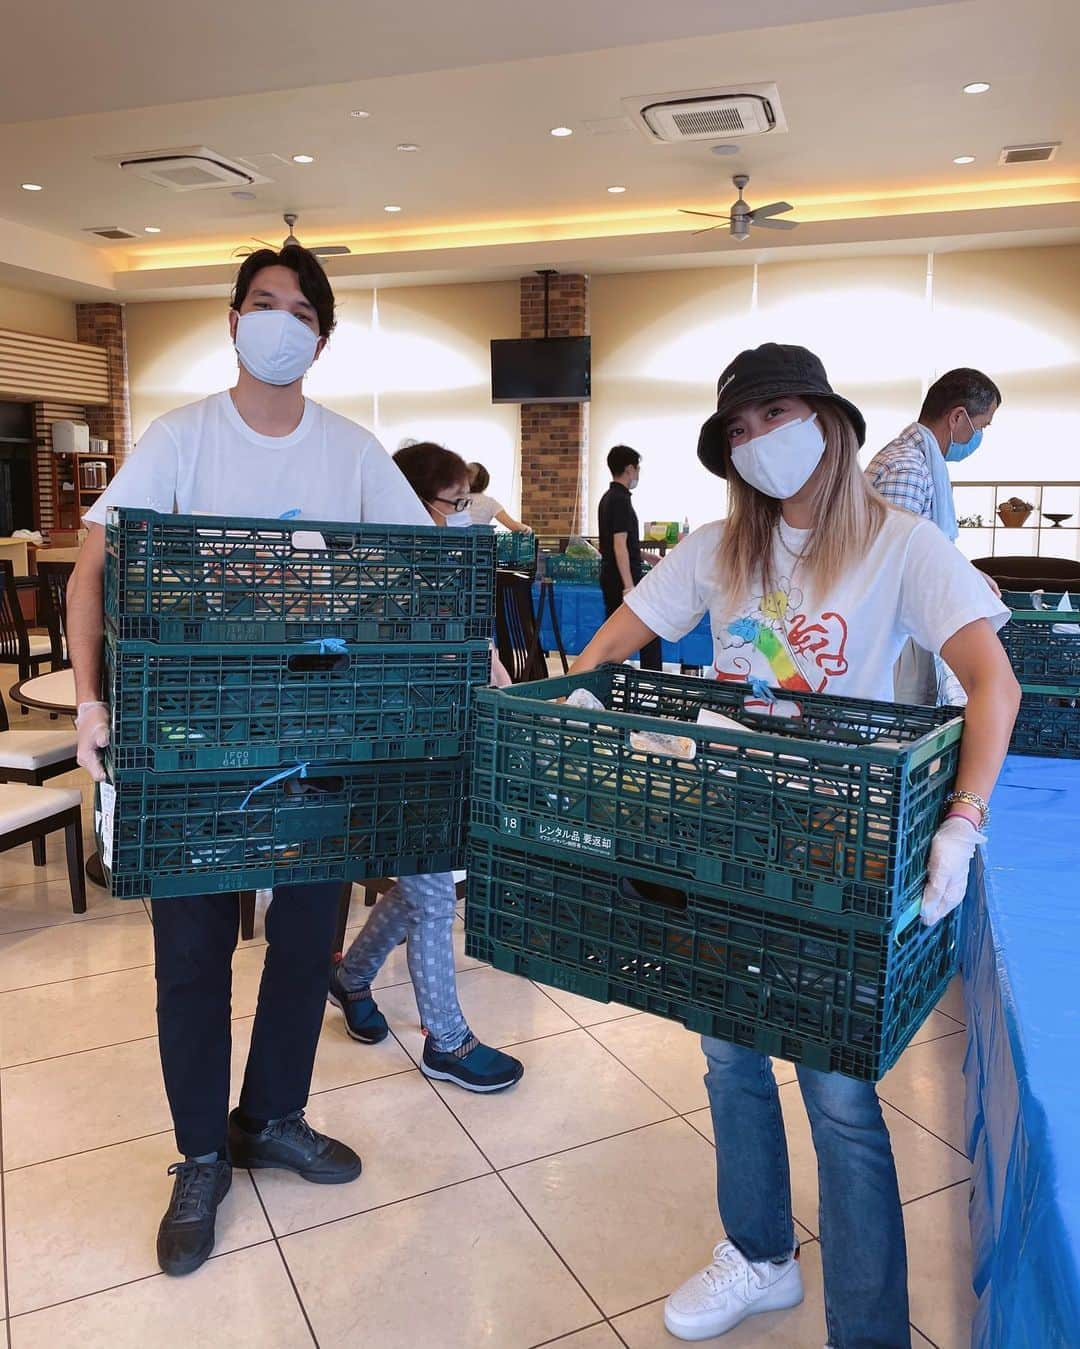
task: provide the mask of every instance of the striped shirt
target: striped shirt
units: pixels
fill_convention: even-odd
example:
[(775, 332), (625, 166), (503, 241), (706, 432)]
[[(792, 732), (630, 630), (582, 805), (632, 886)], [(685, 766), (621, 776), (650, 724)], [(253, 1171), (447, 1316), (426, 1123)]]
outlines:
[(893, 505), (923, 518), (933, 518), (933, 480), (923, 452), (924, 436), (929, 433), (919, 424), (915, 423), (908, 427), (873, 458), (866, 471), (871, 484)]

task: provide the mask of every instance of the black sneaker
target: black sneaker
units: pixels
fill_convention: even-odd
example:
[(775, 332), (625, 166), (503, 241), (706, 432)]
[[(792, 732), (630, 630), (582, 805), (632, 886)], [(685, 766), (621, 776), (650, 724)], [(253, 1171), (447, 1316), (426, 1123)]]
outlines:
[(229, 1116), (229, 1147), (233, 1165), (252, 1169), (273, 1168), (289, 1170), (314, 1183), (335, 1184), (351, 1182), (361, 1174), (362, 1165), (359, 1156), (345, 1144), (317, 1132), (306, 1122), (302, 1109), (281, 1119), (270, 1121), (259, 1134), (248, 1133), (240, 1124), (235, 1109)]
[(442, 1052), (435, 1049), (431, 1037), (427, 1036), (424, 1041), (421, 1070), (428, 1078), (453, 1082), (469, 1091), (485, 1093), (501, 1091), (515, 1084), (523, 1076), (524, 1066), (519, 1060), (499, 1050), (482, 1044), (473, 1035), (458, 1051)]
[(188, 1161), (173, 1164), (167, 1173), (175, 1177), (171, 1201), (159, 1227), (157, 1239), (157, 1256), (160, 1267), (166, 1275), (179, 1276), (193, 1272), (205, 1262), (213, 1250), (215, 1238), (215, 1220), (218, 1207), (230, 1190), (232, 1169), (229, 1161), (219, 1160), (207, 1163)]
[(369, 989), (354, 993), (345, 987), (340, 977), (340, 955), (331, 965), (329, 977), (329, 1001), (343, 1011), (347, 1031), (351, 1038), (367, 1044), (373, 1045), (385, 1040), (389, 1032), (388, 1022), (378, 1008)]

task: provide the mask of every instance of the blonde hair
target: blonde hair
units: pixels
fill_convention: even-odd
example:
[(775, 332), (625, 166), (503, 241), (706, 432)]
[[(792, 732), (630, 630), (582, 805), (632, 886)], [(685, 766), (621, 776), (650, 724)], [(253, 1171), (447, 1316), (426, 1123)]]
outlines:
[[(815, 523), (802, 563), (815, 594), (825, 595), (842, 574), (858, 564), (866, 555), (885, 522), (889, 505), (870, 484), (859, 465), (857, 436), (847, 416), (829, 400), (807, 396), (805, 400), (815, 413), (825, 438), (825, 449), (819, 468), (820, 478), (813, 504)], [(759, 492), (728, 467), (729, 510), (718, 554), (719, 578), (730, 604), (740, 604), (760, 583), (766, 595), (776, 588), (778, 578), (773, 575), (773, 536), (780, 519), (782, 503)]]

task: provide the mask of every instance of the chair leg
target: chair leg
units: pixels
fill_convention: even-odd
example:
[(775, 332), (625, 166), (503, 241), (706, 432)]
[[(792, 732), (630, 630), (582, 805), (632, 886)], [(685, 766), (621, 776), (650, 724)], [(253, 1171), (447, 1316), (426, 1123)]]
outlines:
[(350, 911), (352, 892), (352, 882), (347, 882), (343, 885), (340, 898), (336, 932), (332, 949), (334, 954), (344, 951), (346, 930)]
[(42, 867), (46, 865), (46, 840), (44, 834), (31, 840), (33, 862), (35, 866)]
[(76, 809), (74, 817), (65, 828), (65, 840), (68, 874), (72, 900), (73, 913), (86, 913), (86, 897), (81, 812)]
[(240, 909), (240, 931), (242, 940), (251, 940), (254, 936), (256, 901), (256, 890), (244, 890), (239, 893)]

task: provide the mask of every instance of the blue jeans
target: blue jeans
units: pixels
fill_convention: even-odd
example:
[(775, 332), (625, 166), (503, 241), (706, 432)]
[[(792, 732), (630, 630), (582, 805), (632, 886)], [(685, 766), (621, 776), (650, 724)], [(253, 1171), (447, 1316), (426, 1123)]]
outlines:
[(471, 1034), (458, 1002), (453, 947), (453, 927), (456, 899), (455, 884), (451, 873), (402, 877), (378, 901), (360, 933), (345, 954), (338, 973), (345, 987), (353, 992), (369, 987), (387, 957), (406, 935), (408, 965), (421, 1023), (438, 1051), (449, 1052), (462, 1046)]
[[(905, 1233), (891, 1144), (873, 1084), (834, 1074), (796, 1067), (818, 1157), (819, 1215), (829, 1345), (835, 1349), (910, 1349)], [(708, 1065), (706, 1081), (716, 1140), (718, 1206), (726, 1235), (748, 1260), (783, 1260), (795, 1249), (788, 1154), (778, 1090), (769, 1060), (762, 1054), (709, 1037), (701, 1038)]]

